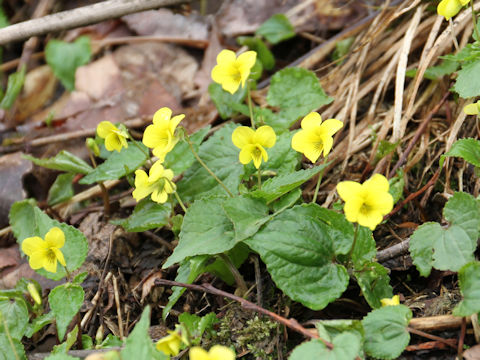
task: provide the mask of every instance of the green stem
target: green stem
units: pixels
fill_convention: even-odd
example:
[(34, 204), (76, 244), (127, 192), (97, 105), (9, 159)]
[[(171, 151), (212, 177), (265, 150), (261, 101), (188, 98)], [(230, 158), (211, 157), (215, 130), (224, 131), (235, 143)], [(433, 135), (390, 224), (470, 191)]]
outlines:
[(239, 290), (240, 290), (241, 294), (240, 296), (245, 296), (243, 295), (247, 293), (248, 289), (248, 288), (243, 278), (243, 277), (238, 270), (231, 260), (227, 255), (222, 253), (219, 256), (225, 263), (234, 277), (236, 283)]
[[(100, 189), (101, 187), (102, 198), (104, 206), (104, 216), (107, 221), (110, 215), (110, 206), (108, 190), (107, 190), (102, 181), (98, 182)], [(93, 168), (96, 168), (97, 166), (94, 155), (88, 146), (87, 148), (89, 155)]]
[(185, 134), (185, 139), (187, 142), (193, 154), (196, 159), (205, 169), (224, 189), (230, 197), (234, 197), (234, 196), (221, 180), (215, 175), (201, 159), (198, 154), (195, 150), (193, 144), (190, 139), (187, 133), (185, 131), (184, 136)]
[[(322, 181), (324, 171), (324, 167), (323, 169), (321, 169), (320, 173), (319, 173), (317, 182), (314, 194), (312, 201), (312, 203), (316, 203), (317, 198), (321, 181)], [(323, 161), (324, 164), (326, 161), (326, 156)]]
[(11, 347), (16, 360), (20, 360), (20, 359), (16, 351), (16, 349), (8, 327), (8, 325), (2, 313), (0, 311), (0, 319), (2, 320), (3, 326), (4, 327), (7, 338)]
[(70, 282), (72, 281), (71, 275), (67, 268), (67, 267), (62, 265), (65, 270), (66, 274), (67, 281)]
[(348, 257), (349, 257), (349, 262), (353, 264), (352, 258), (354, 250), (356, 245), (357, 237), (358, 233), (359, 225), (357, 222), (355, 225), (354, 236), (353, 240), (352, 247), (350, 250)]
[(261, 184), (262, 186), (261, 179), (261, 175), (260, 168), (259, 166), (257, 174), (258, 182), (258, 189), (261, 189)]
[(247, 100), (249, 111), (251, 122), (251, 126), (254, 131), (256, 129), (253, 114), (253, 108), (251, 96), (250, 84), (248, 80), (247, 81)]
[(187, 209), (184, 204), (180, 197), (176, 191), (174, 191), (174, 194), (181, 207), (186, 214), (187, 210)]
[(476, 13), (474, 9), (474, 4), (473, 0), (470, 1), (471, 7), (472, 19), (475, 33), (478, 40), (479, 42), (480, 40), (480, 35), (477, 27), (476, 18)]

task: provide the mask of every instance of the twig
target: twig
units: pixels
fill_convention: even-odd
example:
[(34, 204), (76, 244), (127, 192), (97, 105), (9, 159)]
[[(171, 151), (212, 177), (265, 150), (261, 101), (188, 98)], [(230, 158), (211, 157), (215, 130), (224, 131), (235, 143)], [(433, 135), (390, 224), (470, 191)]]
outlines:
[(0, 45), (4, 45), (10, 42), (15, 41), (23, 40), (31, 37), (73, 28), (97, 23), (106, 20), (120, 17), (129, 14), (153, 9), (166, 6), (176, 5), (181, 3), (188, 2), (188, 0), (109, 0), (95, 4), (46, 16), (38, 19), (33, 19), (6, 27), (0, 30)]
[(145, 231), (144, 234), (148, 237), (164, 246), (168, 249), (172, 251), (174, 250), (175, 246), (161, 237), (150, 231)]
[(115, 276), (113, 276), (112, 279), (114, 291), (115, 305), (116, 303), (117, 313), (117, 318), (119, 330), (120, 339), (122, 340), (124, 339), (123, 328), (122, 312), (121, 311), (120, 300), (119, 296), (117, 280)]
[(440, 108), (446, 100), (450, 94), (448, 90), (444, 95), (440, 101), (430, 112), (427, 116), (422, 122), (422, 123), (418, 128), (413, 138), (412, 138), (404, 152), (402, 154), (397, 162), (390, 172), (388, 178), (392, 178), (395, 174), (397, 169), (403, 165), (411, 151), (433, 117), (434, 114), (437, 113)]
[(454, 349), (456, 349), (457, 348), (445, 339), (434, 335), (432, 335), (420, 330), (411, 328), (412, 327), (407, 327), (407, 329), (410, 333), (427, 338), (433, 340), (435, 340), (441, 342), (450, 347)]
[(409, 247), (409, 243), (410, 239), (409, 238), (405, 240), (385, 249), (378, 251), (376, 257), (377, 261), (381, 263), (393, 258), (404, 253), (408, 251)]
[(263, 290), (262, 279), (261, 277), (260, 264), (259, 260), (258, 255), (254, 254), (253, 253), (251, 258), (254, 265), (255, 275), (256, 284), (257, 290), (257, 305), (261, 307), (263, 307), (263, 294), (262, 296)]
[(459, 337), (457, 349), (457, 355), (460, 360), (462, 358), (464, 341), (466, 332), (466, 319), (464, 316), (462, 319), (460, 335)]
[(200, 285), (180, 283), (179, 282), (161, 279), (155, 279), (155, 285), (162, 285), (183, 287), (188, 289), (202, 292), (206, 292), (211, 294), (225, 297), (235, 301), (239, 302), (242, 307), (246, 309), (252, 310), (270, 317), (274, 320), (305, 336), (306, 337), (312, 339), (317, 339), (324, 343), (328, 349), (333, 349), (333, 344), (319, 337), (318, 334), (310, 332), (310, 331), (302, 326), (294, 319), (288, 319), (261, 307), (247, 300), (224, 291), (218, 289), (207, 283)]

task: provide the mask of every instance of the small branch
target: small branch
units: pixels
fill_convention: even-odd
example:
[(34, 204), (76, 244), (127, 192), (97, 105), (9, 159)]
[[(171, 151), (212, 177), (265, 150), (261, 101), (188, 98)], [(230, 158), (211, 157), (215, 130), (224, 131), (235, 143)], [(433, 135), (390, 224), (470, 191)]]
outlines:
[(224, 291), (218, 289), (207, 283), (200, 285), (180, 283), (179, 282), (161, 279), (155, 279), (155, 285), (177, 286), (186, 288), (192, 290), (209, 293), (215, 295), (225, 297), (238, 302), (243, 308), (255, 311), (268, 316), (274, 320), (305, 336), (306, 337), (312, 339), (317, 339), (324, 343), (328, 349), (333, 349), (333, 344), (319, 337), (318, 334), (310, 332), (310, 331), (302, 326), (294, 319), (288, 319), (261, 307), (247, 300)]
[[(462, 357), (463, 352), (463, 348), (466, 332), (466, 318), (464, 317), (462, 318), (461, 329), (460, 334), (458, 342), (457, 353), (458, 358), (461, 359)], [(476, 24), (474, 24), (475, 26), (476, 28)]]
[(4, 45), (10, 42), (22, 40), (35, 36), (41, 35), (52, 32), (56, 32), (69, 29), (98, 23), (105, 20), (117, 18), (129, 14), (144, 11), (166, 6), (178, 5), (189, 0), (109, 0), (95, 4), (57, 13), (40, 18), (30, 20), (16, 24), (0, 29), (0, 45)]
[(433, 340), (435, 340), (441, 342), (450, 347), (454, 349), (456, 349), (456, 346), (453, 345), (445, 339), (438, 336), (432, 335), (420, 330), (414, 329), (410, 327), (407, 327), (407, 329), (410, 333), (427, 338)]
[(385, 249), (378, 251), (376, 257), (377, 261), (381, 263), (398, 256), (407, 252), (409, 248), (409, 243), (410, 239), (409, 238), (405, 240)]

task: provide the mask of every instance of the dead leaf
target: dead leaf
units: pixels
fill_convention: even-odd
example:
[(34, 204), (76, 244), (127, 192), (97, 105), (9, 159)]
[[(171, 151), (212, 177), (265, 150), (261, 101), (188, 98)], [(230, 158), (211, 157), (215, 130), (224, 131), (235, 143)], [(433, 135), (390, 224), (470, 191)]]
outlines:
[(0, 254), (0, 269), (1, 271), (4, 267), (5, 268), (18, 265), (21, 259), (19, 250), (18, 245), (15, 245), (5, 249), (1, 249)]
[(20, 152), (4, 155), (0, 159), (0, 184), (2, 184), (0, 191), (0, 227), (5, 227), (8, 223), (8, 215), (11, 206), (14, 202), (22, 200), (26, 198), (26, 194), (23, 188), (23, 179), (24, 175), (32, 170), (33, 166), (30, 161), (22, 158), (22, 153)]
[(468, 349), (463, 352), (463, 357), (467, 360), (480, 360), (480, 345), (476, 345)]
[(142, 304), (146, 297), (155, 286), (155, 280), (158, 279), (162, 279), (162, 271), (158, 271), (154, 273), (149, 275), (144, 281), (142, 285), (142, 289), (141, 302)]
[(155, 35), (168, 38), (176, 38), (196, 40), (207, 40), (208, 36), (208, 25), (203, 18), (194, 14), (187, 16), (179, 14), (175, 14), (171, 11), (167, 9), (161, 9), (157, 10), (151, 10), (129, 15), (122, 17), (122, 20), (126, 22), (129, 27), (138, 34), (143, 36), (150, 35)]

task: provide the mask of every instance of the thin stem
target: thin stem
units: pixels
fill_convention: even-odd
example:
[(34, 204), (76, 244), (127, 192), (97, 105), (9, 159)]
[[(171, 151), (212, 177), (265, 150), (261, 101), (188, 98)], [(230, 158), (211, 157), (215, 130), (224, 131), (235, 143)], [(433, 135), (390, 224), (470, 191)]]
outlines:
[[(99, 181), (98, 184), (101, 190), (103, 203), (104, 205), (104, 215), (106, 219), (108, 219), (110, 214), (110, 203), (108, 191), (104, 185), (103, 181)], [(88, 154), (89, 152), (89, 157), (93, 167), (96, 168), (97, 166), (94, 156), (92, 152), (88, 147), (87, 145)]]
[[(321, 181), (322, 181), (324, 170), (324, 168), (320, 170), (320, 173), (319, 173), (317, 182), (314, 195), (312, 201), (312, 203), (316, 203), (317, 198)], [(325, 157), (323, 163), (327, 160), (326, 159)]]
[(352, 258), (355, 246), (356, 246), (356, 242), (358, 234), (359, 225), (357, 222), (355, 225), (354, 236), (353, 240), (352, 247), (350, 250), (349, 255), (349, 262), (352, 263), (353, 263)]
[(259, 166), (257, 174), (258, 182), (258, 189), (261, 189), (261, 173), (260, 168)]
[(62, 265), (65, 270), (66, 274), (67, 281), (70, 282), (72, 281), (71, 275), (67, 268), (67, 267)]
[(247, 100), (249, 111), (251, 122), (251, 126), (254, 131), (256, 129), (253, 115), (253, 108), (251, 96), (250, 84), (248, 80), (247, 81)]
[(453, 22), (451, 18), (449, 20), (450, 30), (452, 38), (453, 43), (455, 48), (458, 53), (459, 50), (459, 46), (457, 40), (455, 36)]
[(187, 209), (184, 204), (177, 192), (178, 191), (174, 191), (174, 194), (178, 202), (185, 213), (187, 212)]
[(476, 13), (474, 8), (474, 4), (473, 0), (470, 1), (471, 7), (472, 19), (475, 33), (477, 38), (477, 41), (480, 41), (480, 36), (479, 31), (477, 27), (476, 18)]
[(3, 315), (0, 310), (0, 320), (2, 321), (5, 332), (8, 340), (11, 347), (16, 360), (20, 360), (20, 359), (16, 351), (16, 349), (8, 327), (8, 325)]
[(193, 154), (196, 159), (205, 169), (224, 189), (230, 197), (234, 197), (234, 196), (221, 180), (215, 175), (201, 159), (198, 154), (195, 150), (191, 141), (187, 133), (185, 131), (184, 136), (184, 137), (188, 144)]
[(240, 291), (242, 296), (247, 293), (248, 289), (243, 277), (238, 270), (231, 260), (227, 255), (222, 253), (219, 256), (225, 263), (229, 269), (232, 274), (234, 278), (238, 288)]
[(134, 145), (135, 146), (147, 157), (147, 161), (148, 161), (151, 167), (152, 164), (149, 151), (145, 151), (145, 149), (140, 146), (134, 138), (133, 140), (133, 138), (129, 132), (127, 132), (128, 136), (128, 137)]

